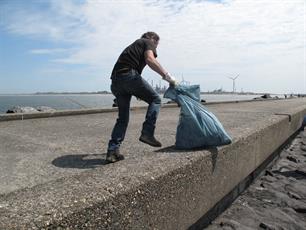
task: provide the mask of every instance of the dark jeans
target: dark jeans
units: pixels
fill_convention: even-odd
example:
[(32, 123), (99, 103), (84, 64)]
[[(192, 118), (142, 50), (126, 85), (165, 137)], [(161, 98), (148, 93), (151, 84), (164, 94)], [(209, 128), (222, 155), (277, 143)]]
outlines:
[(145, 119), (142, 128), (142, 134), (153, 136), (155, 128), (156, 121), (160, 110), (161, 100), (159, 96), (155, 90), (150, 86), (148, 82), (143, 79), (139, 74), (128, 74), (130, 75), (113, 77), (112, 81), (111, 90), (115, 96), (117, 100), (118, 108), (118, 118), (114, 127), (111, 135), (111, 139), (108, 145), (108, 150), (113, 150), (119, 148), (121, 143), (124, 139), (129, 120), (129, 116), (130, 102), (132, 96), (135, 96), (148, 103), (149, 104)]

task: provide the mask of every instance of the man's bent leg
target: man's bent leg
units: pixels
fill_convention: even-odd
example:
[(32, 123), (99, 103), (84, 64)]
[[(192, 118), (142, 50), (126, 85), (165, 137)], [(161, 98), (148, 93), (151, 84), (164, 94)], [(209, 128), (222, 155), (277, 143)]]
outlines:
[(155, 126), (160, 109), (161, 104), (161, 100), (159, 96), (156, 92), (145, 80), (140, 77), (136, 84), (133, 94), (134, 95), (142, 100), (143, 100), (149, 104), (148, 109), (146, 115), (145, 121), (143, 124), (140, 140), (141, 141), (153, 146), (157, 147), (161, 147), (161, 143), (157, 141), (154, 137)]
[(152, 95), (153, 99), (151, 103), (149, 103), (149, 104), (146, 115), (145, 120), (143, 124), (142, 133), (146, 135), (153, 136), (154, 136), (155, 127), (158, 115), (160, 110), (161, 102), (159, 95), (155, 94), (157, 95)]
[(159, 141), (155, 139), (154, 134), (156, 121), (159, 113), (161, 102), (160, 98), (158, 97), (159, 98), (156, 97), (149, 105), (147, 112), (145, 121), (143, 124), (143, 126), (140, 138), (138, 139), (141, 141), (154, 147), (160, 147), (162, 146), (160, 142)]

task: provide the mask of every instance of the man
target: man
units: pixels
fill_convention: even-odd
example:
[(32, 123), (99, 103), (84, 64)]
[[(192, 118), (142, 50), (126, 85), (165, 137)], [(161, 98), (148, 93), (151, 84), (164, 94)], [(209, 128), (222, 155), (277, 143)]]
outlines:
[(106, 161), (113, 163), (125, 159), (119, 151), (120, 146), (124, 139), (129, 120), (130, 99), (133, 95), (149, 104), (142, 130), (139, 140), (154, 147), (161, 147), (161, 143), (154, 137), (155, 124), (158, 116), (161, 104), (161, 99), (155, 90), (141, 76), (142, 71), (146, 65), (159, 74), (163, 79), (167, 81), (172, 85), (176, 84), (175, 80), (160, 64), (156, 59), (157, 55), (156, 51), (159, 41), (159, 36), (154, 32), (147, 32), (124, 50), (119, 57), (113, 69), (111, 76), (112, 81), (111, 88), (112, 93), (115, 95), (118, 107), (118, 118), (112, 132), (110, 141), (109, 141)]

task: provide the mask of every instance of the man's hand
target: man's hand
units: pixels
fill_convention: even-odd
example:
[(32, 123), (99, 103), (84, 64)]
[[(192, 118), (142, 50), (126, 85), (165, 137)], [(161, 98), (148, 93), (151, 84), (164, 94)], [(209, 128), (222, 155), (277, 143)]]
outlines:
[(171, 76), (171, 74), (167, 72), (164, 78), (163, 79), (167, 81), (167, 83), (168, 81), (170, 85), (174, 86), (178, 85), (178, 83), (175, 79), (175, 77)]

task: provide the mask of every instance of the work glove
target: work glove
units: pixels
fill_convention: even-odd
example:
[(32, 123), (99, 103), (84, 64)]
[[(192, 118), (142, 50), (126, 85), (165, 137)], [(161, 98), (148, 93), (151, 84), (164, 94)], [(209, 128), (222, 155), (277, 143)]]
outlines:
[(167, 72), (164, 78), (163, 79), (169, 83), (169, 84), (173, 86), (177, 86), (178, 84), (178, 83), (175, 79), (175, 77), (171, 76), (171, 74)]

